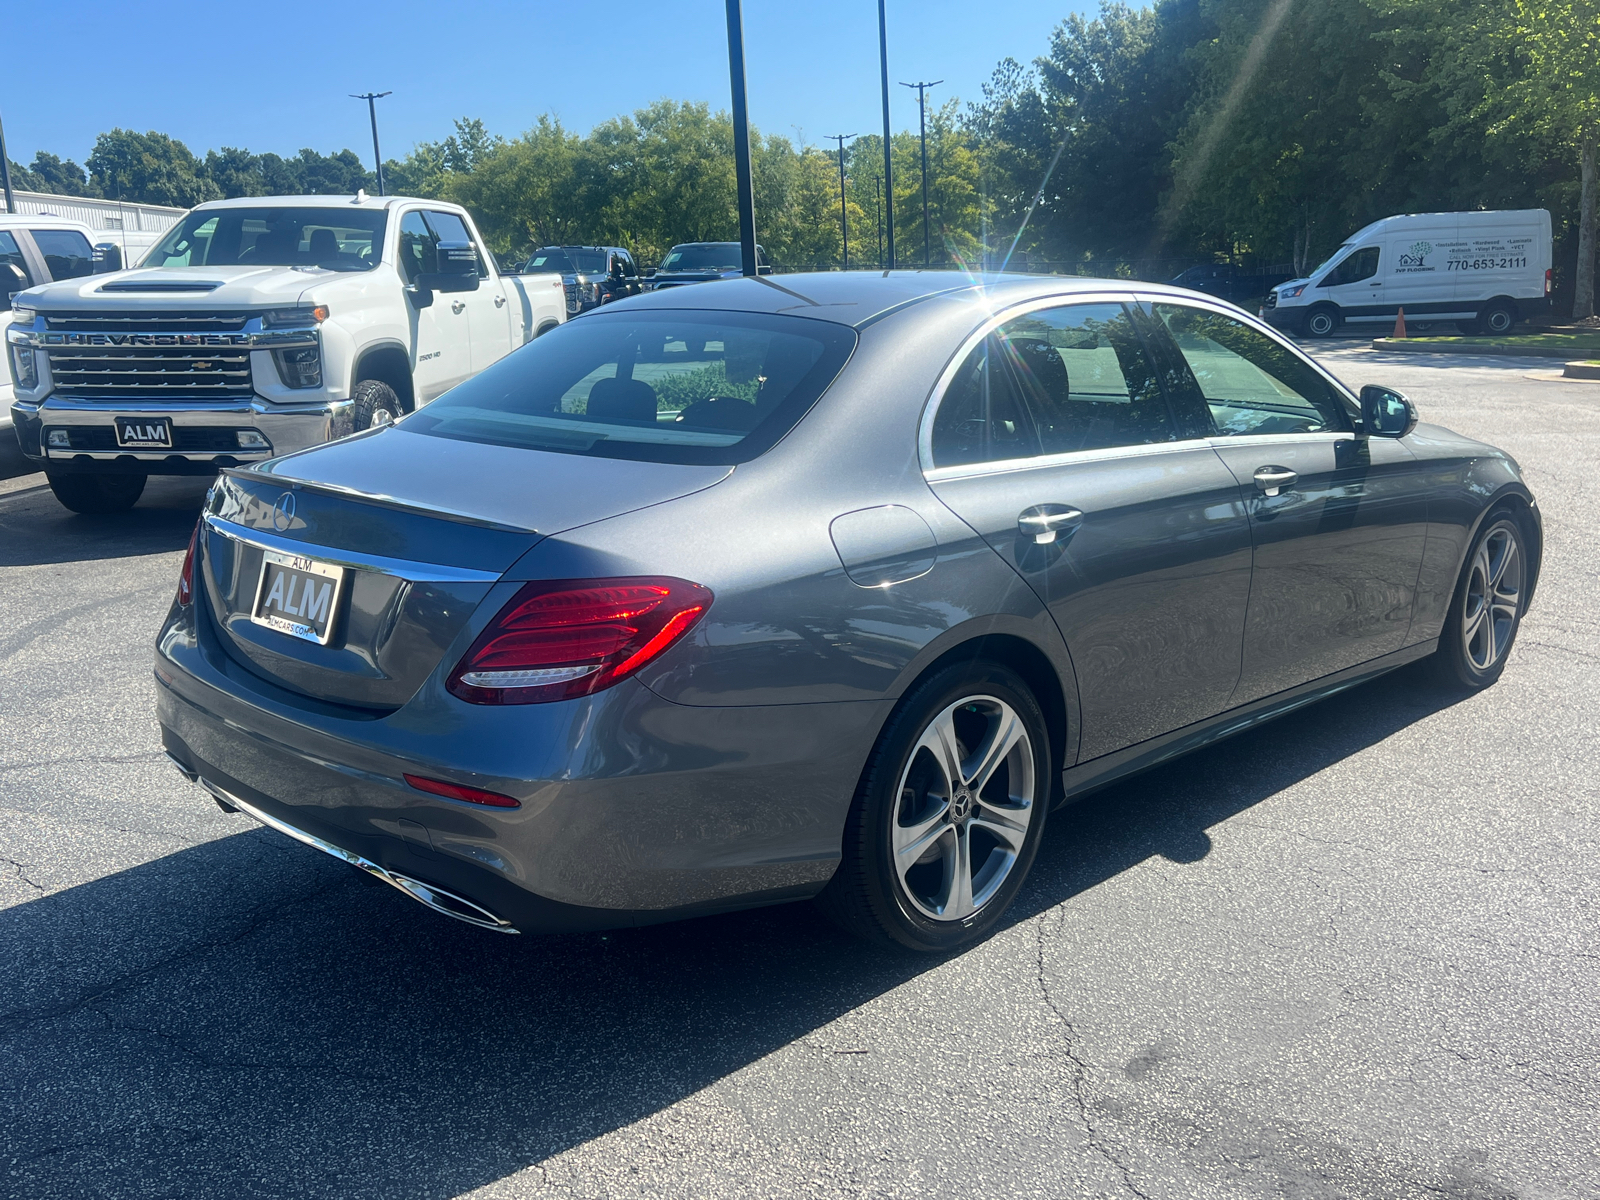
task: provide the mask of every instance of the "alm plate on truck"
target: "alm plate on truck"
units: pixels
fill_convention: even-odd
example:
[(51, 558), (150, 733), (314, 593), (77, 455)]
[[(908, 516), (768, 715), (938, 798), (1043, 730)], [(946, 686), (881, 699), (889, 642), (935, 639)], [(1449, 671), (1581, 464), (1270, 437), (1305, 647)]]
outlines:
[(324, 645), (330, 641), (342, 594), (347, 569), (302, 556), (265, 550), (251, 621), (277, 631)]

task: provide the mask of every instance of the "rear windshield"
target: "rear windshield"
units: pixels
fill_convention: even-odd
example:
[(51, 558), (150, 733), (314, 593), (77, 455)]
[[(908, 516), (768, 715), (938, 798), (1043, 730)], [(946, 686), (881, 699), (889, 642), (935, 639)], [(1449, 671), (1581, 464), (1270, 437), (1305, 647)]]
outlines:
[(693, 310), (639, 312), (595, 312), (552, 331), (445, 394), (400, 424), (403, 430), (447, 438), (603, 457), (692, 464), (728, 464), (747, 461), (771, 447), (804, 415), (842, 369), (856, 343), (853, 329), (807, 318)]
[(352, 208), (298, 208), (272, 207), (191, 211), (149, 253), (141, 265), (148, 267), (239, 265), (314, 266), (332, 270), (357, 271), (370, 269), (381, 260), (387, 211)]

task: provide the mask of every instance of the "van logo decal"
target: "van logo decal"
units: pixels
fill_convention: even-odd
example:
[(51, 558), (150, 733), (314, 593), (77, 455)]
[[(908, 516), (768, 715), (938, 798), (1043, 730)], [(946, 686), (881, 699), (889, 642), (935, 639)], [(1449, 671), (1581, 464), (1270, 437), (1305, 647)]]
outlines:
[(1434, 247), (1431, 243), (1424, 241), (1417, 241), (1410, 246), (1409, 253), (1401, 254), (1398, 261), (1400, 266), (1421, 267), (1425, 265), (1425, 257), (1434, 252)]

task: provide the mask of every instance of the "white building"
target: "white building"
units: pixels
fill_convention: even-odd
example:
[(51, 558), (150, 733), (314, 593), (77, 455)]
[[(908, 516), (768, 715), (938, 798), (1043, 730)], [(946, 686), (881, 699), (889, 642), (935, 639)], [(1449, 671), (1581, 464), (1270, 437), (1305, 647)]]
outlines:
[(13, 192), (18, 215), (51, 216), (79, 221), (98, 231), (106, 231), (105, 241), (115, 242), (123, 251), (124, 261), (131, 265), (139, 260), (163, 233), (177, 223), (188, 210), (179, 208), (90, 197), (60, 195), (17, 190)]

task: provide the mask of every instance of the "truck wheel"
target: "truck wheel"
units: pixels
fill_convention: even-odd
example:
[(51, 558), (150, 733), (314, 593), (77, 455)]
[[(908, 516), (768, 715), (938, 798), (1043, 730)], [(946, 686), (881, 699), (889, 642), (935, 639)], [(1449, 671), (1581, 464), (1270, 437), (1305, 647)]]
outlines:
[(1480, 310), (1476, 323), (1479, 334), (1491, 336), (1502, 336), (1510, 333), (1516, 324), (1517, 316), (1514, 306), (1504, 300), (1493, 300)]
[(394, 390), (387, 384), (379, 380), (361, 380), (351, 392), (354, 403), (353, 426), (357, 432), (371, 428), (391, 424), (405, 412)]
[(1339, 326), (1340, 318), (1337, 308), (1331, 305), (1324, 304), (1314, 307), (1306, 317), (1305, 328), (1308, 337), (1323, 338), (1330, 336)]
[(148, 479), (144, 473), (123, 473), (100, 475), (47, 472), (48, 483), (59, 502), (71, 511), (82, 514), (103, 514), (127, 511), (139, 500)]

